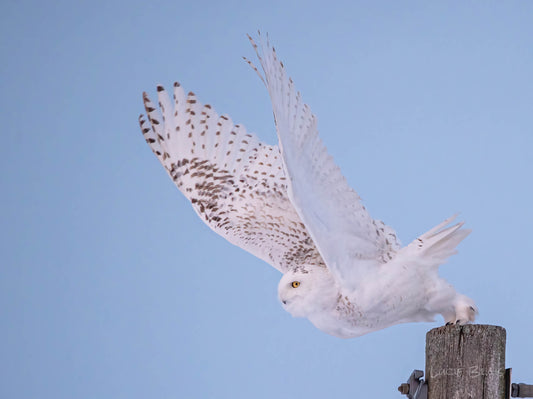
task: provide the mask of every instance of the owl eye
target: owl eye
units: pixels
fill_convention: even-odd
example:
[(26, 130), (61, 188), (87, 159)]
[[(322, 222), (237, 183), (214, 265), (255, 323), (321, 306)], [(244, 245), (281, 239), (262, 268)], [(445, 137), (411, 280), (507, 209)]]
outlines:
[(293, 281), (291, 284), (292, 287), (294, 288), (298, 288), (300, 286), (300, 282), (298, 281)]

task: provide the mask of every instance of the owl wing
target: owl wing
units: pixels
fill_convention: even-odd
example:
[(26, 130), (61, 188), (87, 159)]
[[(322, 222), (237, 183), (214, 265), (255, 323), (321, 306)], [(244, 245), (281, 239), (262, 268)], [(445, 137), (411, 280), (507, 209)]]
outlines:
[(157, 87), (159, 104), (159, 110), (144, 92), (143, 97), (148, 121), (141, 115), (139, 119), (142, 132), (147, 142), (178, 188), (191, 203), (195, 211), (210, 228), (234, 244), (271, 264), (283, 273), (290, 268), (303, 263), (323, 265), (322, 259), (287, 195), (287, 184), (279, 147), (262, 144), (255, 135), (248, 133), (243, 126), (234, 124), (227, 115), (218, 116), (210, 105), (202, 105), (193, 93), (186, 94), (179, 84), (175, 82), (172, 102), (162, 85)]
[(288, 177), (287, 188), (289, 198), (312, 238), (327, 266), (337, 280), (344, 286), (355, 288), (360, 279), (368, 270), (386, 262), (391, 259), (400, 246), (393, 229), (381, 222), (372, 218), (361, 203), (359, 196), (349, 185), (319, 137), (316, 118), (295, 89), (292, 80), (287, 76), (283, 64), (278, 60), (274, 48), (260, 38), (261, 50), (250, 37), (265, 75), (264, 81), (270, 94), (284, 167)]

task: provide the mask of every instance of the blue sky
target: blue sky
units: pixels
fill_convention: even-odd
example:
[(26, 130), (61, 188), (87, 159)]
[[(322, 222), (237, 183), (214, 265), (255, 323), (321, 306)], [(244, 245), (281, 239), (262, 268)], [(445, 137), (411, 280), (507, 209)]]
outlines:
[(268, 93), (241, 56), (255, 56), (244, 34), (267, 30), (283, 62), (318, 119), (321, 137), (372, 215), (394, 227), (405, 244), (457, 211), (473, 231), (441, 273), (460, 290), (475, 299), (480, 309), (479, 323), (503, 325), (507, 330), (507, 367), (513, 367), (514, 381), (531, 381), (533, 277), (531, 255), (533, 143), (533, 1), (429, 2), (416, 1), (272, 2), (113, 1), (3, 1), (0, 10), (2, 143), (1, 152), (0, 323), (0, 396), (23, 398), (279, 398), (362, 397), (399, 398), (396, 388), (416, 368), (424, 368), (425, 333), (442, 322), (401, 325), (355, 339), (343, 340), (323, 334), (304, 319), (294, 319), (277, 304), (278, 271), (220, 238), (199, 220), (142, 139), (137, 123), (144, 89), (154, 95), (156, 83), (169, 86), (176, 81), (271, 144), (276, 140)]

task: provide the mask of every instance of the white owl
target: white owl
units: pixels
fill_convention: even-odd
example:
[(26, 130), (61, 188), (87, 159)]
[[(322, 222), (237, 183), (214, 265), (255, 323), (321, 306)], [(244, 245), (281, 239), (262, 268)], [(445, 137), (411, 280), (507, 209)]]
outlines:
[(267, 262), (283, 273), (278, 288), (278, 295), (283, 307), (295, 317), (307, 317), (319, 330), (343, 338), (355, 337), (403, 322), (432, 321), (436, 314), (442, 314), (446, 323), (466, 323), (474, 320), (477, 310), (472, 300), (456, 292), (453, 287), (438, 275), (438, 267), (456, 252), (456, 246), (470, 233), (459, 223), (449, 226), (455, 217), (449, 218), (402, 249), (393, 229), (369, 215), (356, 192), (349, 186), (319, 137), (315, 117), (301, 98), (272, 47), (260, 37), (260, 49), (250, 37), (264, 72), (264, 78), (250, 62), (265, 84), (270, 94), (280, 146), (267, 145), (225, 115), (219, 116), (210, 105), (202, 105), (191, 91), (187, 95), (179, 84), (175, 82), (172, 101), (162, 86), (157, 86), (159, 109), (143, 94), (148, 123), (141, 114), (140, 123), (144, 137), (181, 192), (189, 199), (196, 212), (207, 225), (230, 242), (246, 250)]

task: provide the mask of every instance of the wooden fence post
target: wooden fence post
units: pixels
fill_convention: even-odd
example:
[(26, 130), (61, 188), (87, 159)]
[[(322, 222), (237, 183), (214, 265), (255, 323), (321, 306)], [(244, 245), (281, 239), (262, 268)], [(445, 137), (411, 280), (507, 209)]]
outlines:
[(497, 326), (476, 324), (460, 326), (444, 326), (430, 330), (426, 336), (426, 368), (425, 377), (428, 384), (428, 399), (506, 399), (507, 384), (505, 374), (505, 352), (506, 332), (504, 328)]

